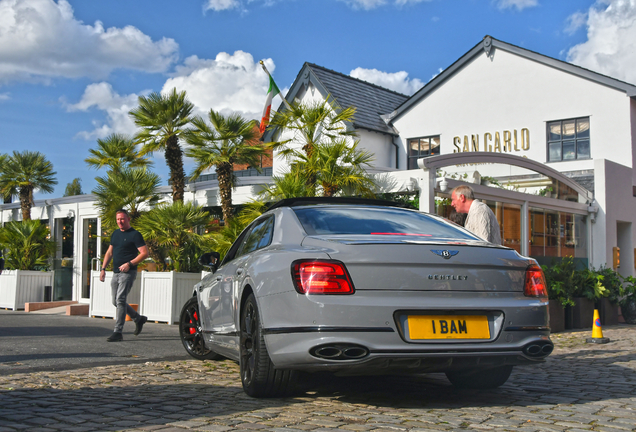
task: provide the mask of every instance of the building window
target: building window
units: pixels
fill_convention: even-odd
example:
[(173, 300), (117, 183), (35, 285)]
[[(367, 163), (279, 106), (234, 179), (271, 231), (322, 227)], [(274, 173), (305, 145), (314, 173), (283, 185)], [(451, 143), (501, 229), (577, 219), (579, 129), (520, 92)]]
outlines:
[(547, 122), (547, 158), (549, 162), (583, 159), (590, 159), (590, 126), (589, 117), (580, 118)]
[(440, 135), (436, 136), (407, 139), (408, 151), (408, 169), (418, 169), (417, 159), (440, 154)]

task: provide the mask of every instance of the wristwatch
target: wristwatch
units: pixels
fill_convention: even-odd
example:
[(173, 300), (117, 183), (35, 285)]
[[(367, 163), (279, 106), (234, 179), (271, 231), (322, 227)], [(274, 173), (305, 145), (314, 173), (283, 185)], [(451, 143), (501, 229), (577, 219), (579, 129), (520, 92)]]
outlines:
[(129, 261), (128, 264), (131, 269), (133, 265), (131, 261)]

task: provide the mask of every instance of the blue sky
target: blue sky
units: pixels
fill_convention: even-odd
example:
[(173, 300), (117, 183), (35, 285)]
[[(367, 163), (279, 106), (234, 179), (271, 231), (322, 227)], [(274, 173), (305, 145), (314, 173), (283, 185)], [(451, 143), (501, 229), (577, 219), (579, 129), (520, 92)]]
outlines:
[[(237, 111), (250, 118), (259, 118), (265, 100), (267, 78), (257, 61), (264, 60), (281, 89), (289, 88), (304, 62), (312, 62), (410, 95), (477, 44), (486, 35), (635, 84), (636, 80), (636, 0), (187, 0), (112, 0), (106, 1), (0, 0), (0, 153), (28, 150), (44, 152), (57, 172), (58, 185), (53, 195), (36, 194), (36, 198), (60, 197), (71, 180), (79, 176), (85, 193), (96, 187), (95, 176), (106, 173), (89, 169), (84, 161), (97, 139), (114, 132), (133, 134), (136, 129), (126, 113), (136, 106), (137, 97), (153, 91), (186, 90), (199, 115), (213, 109), (225, 112)], [(155, 171), (166, 180), (168, 174), (162, 154), (155, 154)], [(188, 160), (186, 170), (191, 171), (192, 165)]]

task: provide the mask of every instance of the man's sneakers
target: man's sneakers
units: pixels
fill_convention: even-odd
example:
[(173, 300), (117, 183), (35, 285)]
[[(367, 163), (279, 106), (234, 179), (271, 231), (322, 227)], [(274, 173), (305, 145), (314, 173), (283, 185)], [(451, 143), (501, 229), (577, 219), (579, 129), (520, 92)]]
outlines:
[[(143, 328), (143, 326), (147, 321), (147, 317), (145, 316), (141, 316), (141, 314), (137, 322), (135, 322), (135, 330), (133, 334), (136, 336), (140, 334)], [(109, 342), (116, 342), (123, 341), (123, 338), (122, 333), (118, 332), (113, 332), (113, 334), (107, 338), (108, 343)]]
[(123, 338), (122, 333), (117, 332), (113, 332), (113, 334), (109, 337), (107, 339), (108, 342), (116, 342), (123, 341)]
[(132, 333), (136, 336), (140, 334), (143, 328), (143, 326), (147, 321), (147, 317), (145, 316), (140, 316), (139, 320), (135, 323), (136, 327), (134, 333)]

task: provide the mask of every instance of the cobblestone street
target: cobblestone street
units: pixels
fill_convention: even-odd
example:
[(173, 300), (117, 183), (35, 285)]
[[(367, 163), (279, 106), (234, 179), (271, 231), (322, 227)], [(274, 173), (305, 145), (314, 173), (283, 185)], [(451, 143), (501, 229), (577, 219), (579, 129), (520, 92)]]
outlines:
[(0, 376), (0, 431), (94, 431), (107, 430), (130, 431), (152, 430), (171, 431), (308, 431), (321, 432), (337, 430), (361, 431), (490, 430), (541, 431), (617, 431), (636, 430), (636, 326), (619, 326), (602, 329), (612, 342), (606, 345), (584, 344), (591, 331), (552, 335), (557, 347), (546, 363), (535, 366), (515, 369), (509, 381), (499, 389), (491, 391), (459, 391), (452, 388), (442, 373), (419, 377), (337, 378), (298, 397), (282, 399), (252, 399), (243, 393), (236, 363), (230, 361), (204, 362), (193, 360), (108, 366), (52, 372), (23, 373)]

